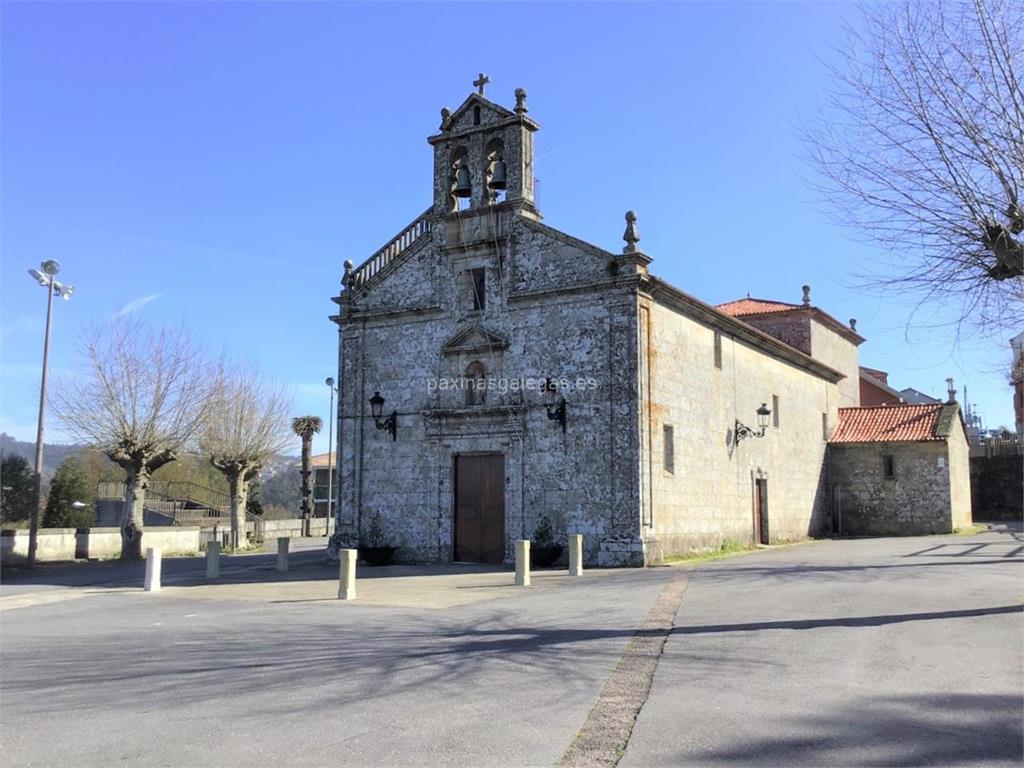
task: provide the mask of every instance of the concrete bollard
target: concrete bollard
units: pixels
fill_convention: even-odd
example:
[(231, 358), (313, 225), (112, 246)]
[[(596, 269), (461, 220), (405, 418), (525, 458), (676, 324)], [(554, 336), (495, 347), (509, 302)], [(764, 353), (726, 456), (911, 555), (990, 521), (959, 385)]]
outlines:
[(146, 568), (145, 575), (144, 590), (148, 592), (153, 592), (160, 591), (161, 587), (161, 573), (162, 553), (160, 548), (148, 548), (146, 558)]
[(289, 537), (277, 537), (277, 552), (276, 571), (288, 571)]
[(212, 579), (219, 577), (220, 571), (220, 542), (211, 541), (207, 544), (206, 557), (206, 578)]
[(531, 581), (530, 566), (530, 540), (517, 540), (515, 543), (515, 586), (530, 586)]
[(356, 598), (356, 565), (358, 549), (343, 549), (339, 551), (339, 582), (338, 599), (345, 600), (351, 600)]
[(569, 544), (569, 575), (574, 576), (581, 576), (583, 572), (583, 557), (582, 542), (583, 538), (582, 534), (573, 534), (568, 536)]

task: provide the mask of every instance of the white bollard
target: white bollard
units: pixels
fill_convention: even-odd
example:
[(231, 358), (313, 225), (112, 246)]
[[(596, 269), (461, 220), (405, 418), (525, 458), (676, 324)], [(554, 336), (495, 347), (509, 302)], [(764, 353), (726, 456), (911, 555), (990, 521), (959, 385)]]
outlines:
[(278, 537), (277, 542), (277, 552), (276, 571), (288, 571), (289, 537)]
[(581, 576), (583, 572), (583, 559), (582, 542), (583, 538), (582, 534), (573, 534), (568, 536), (569, 542), (569, 575), (574, 576)]
[(206, 557), (206, 578), (212, 579), (219, 577), (220, 571), (220, 542), (212, 541), (207, 544)]
[(351, 600), (356, 598), (356, 564), (358, 549), (343, 549), (339, 551), (339, 582), (338, 599), (347, 600)]
[(146, 570), (145, 575), (144, 590), (148, 592), (153, 592), (160, 591), (161, 587), (161, 567), (162, 553), (160, 548), (148, 548), (146, 558)]
[(530, 540), (517, 540), (515, 543), (515, 586), (530, 586), (531, 581), (530, 566)]

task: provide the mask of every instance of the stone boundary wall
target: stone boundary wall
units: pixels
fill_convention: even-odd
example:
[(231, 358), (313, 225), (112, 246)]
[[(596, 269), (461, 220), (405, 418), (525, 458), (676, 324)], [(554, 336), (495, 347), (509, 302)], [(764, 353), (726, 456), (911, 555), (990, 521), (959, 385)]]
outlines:
[(1024, 515), (1024, 455), (1003, 455), (1005, 456), (970, 457), (971, 485), (974, 515), (976, 520), (1020, 520)]
[[(263, 530), (264, 540), (268, 542), (279, 537), (303, 537), (303, 519), (268, 520), (263, 521)], [(326, 536), (325, 526), (326, 522), (325, 518), (310, 519), (310, 536)]]
[[(121, 549), (120, 528), (105, 527), (101, 528), (46, 528), (38, 530), (37, 561), (67, 561), (77, 559), (119, 557)], [(165, 555), (196, 553), (200, 551), (201, 531), (199, 527), (174, 526), (143, 530), (142, 548), (159, 547)], [(29, 530), (4, 529), (0, 534), (0, 561), (7, 565), (24, 563), (27, 557), (29, 537)]]

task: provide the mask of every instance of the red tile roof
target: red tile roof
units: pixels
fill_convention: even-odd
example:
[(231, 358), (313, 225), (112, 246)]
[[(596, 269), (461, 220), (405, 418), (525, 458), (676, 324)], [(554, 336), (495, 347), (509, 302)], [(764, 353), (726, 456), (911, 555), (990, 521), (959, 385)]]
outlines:
[(940, 421), (943, 414), (944, 403), (929, 404), (906, 404), (843, 408), (839, 408), (839, 424), (828, 442), (833, 443), (896, 442), (913, 442), (945, 439), (949, 429), (940, 429)]
[(745, 315), (750, 315), (783, 312), (802, 308), (802, 305), (792, 304), (774, 301), (764, 300), (747, 297), (745, 298), (717, 305), (718, 310), (732, 317), (741, 317)]

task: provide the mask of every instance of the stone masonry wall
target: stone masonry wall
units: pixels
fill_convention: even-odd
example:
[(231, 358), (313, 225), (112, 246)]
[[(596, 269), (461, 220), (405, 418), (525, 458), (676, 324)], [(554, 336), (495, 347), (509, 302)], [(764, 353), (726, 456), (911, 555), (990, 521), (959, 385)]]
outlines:
[[(768, 529), (771, 542), (800, 539), (818, 533), (825, 525), (823, 470), (826, 445), (822, 425), (823, 413), (832, 427), (836, 423), (838, 398), (836, 385), (723, 333), (721, 370), (714, 365), (714, 329), (662, 305), (645, 300), (640, 305), (642, 416), (642, 465), (648, 559), (652, 563), (667, 555), (717, 546), (725, 541), (751, 542), (754, 534), (753, 490), (755, 477), (768, 479)], [(779, 397), (779, 427), (769, 426), (764, 438), (748, 438), (736, 445), (732, 434), (736, 418), (756, 430), (756, 410), (764, 401), (771, 407), (773, 394)], [(665, 469), (664, 425), (673, 426), (675, 469), (672, 474)]]
[(811, 341), (811, 353), (814, 358), (844, 374), (845, 378), (838, 383), (839, 403), (840, 407), (855, 407), (860, 405), (859, 351), (858, 346), (812, 317), (810, 321)]
[(1023, 519), (1024, 513), (1024, 456), (1017, 455), (978, 456), (970, 458), (970, 467), (973, 515), (981, 520)]
[(973, 523), (971, 487), (971, 478), (968, 440), (961, 420), (957, 417), (946, 443), (948, 450), (948, 469), (950, 488), (950, 500), (953, 529), (965, 529)]
[[(909, 443), (833, 444), (829, 447), (829, 475), (833, 488), (835, 527), (845, 535), (916, 535), (953, 532), (954, 525), (951, 510), (949, 452), (945, 440)], [(891, 454), (895, 463), (895, 478), (886, 480), (883, 475), (883, 458)]]

